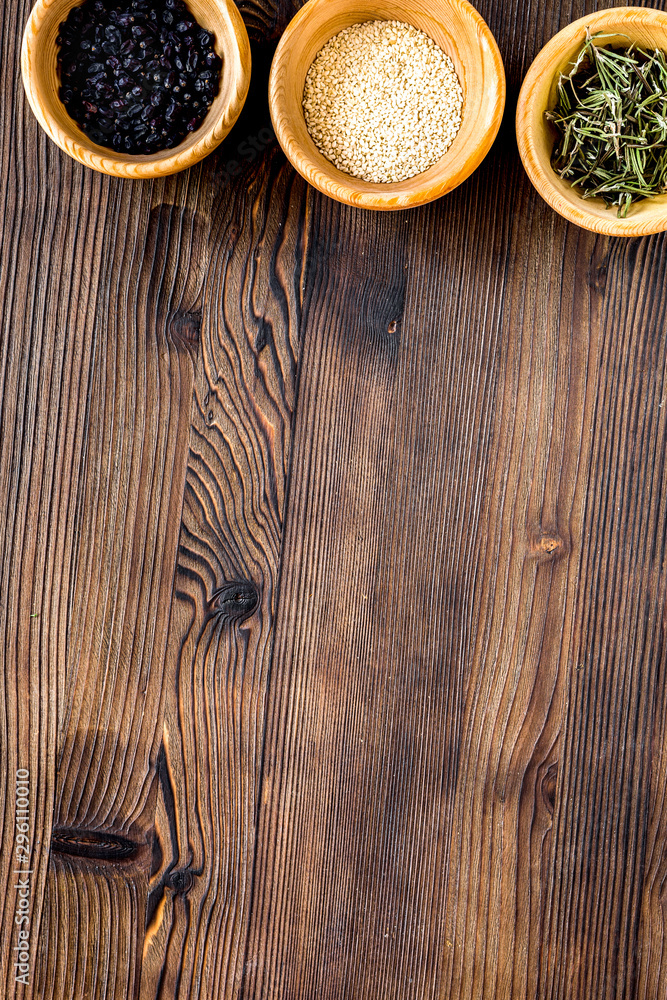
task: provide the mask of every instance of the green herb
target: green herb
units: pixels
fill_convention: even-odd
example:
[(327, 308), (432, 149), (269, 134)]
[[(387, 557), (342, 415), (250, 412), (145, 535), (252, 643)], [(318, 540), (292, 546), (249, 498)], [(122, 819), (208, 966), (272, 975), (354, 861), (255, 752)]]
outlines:
[(660, 50), (647, 52), (633, 44), (621, 49), (601, 48), (596, 41), (613, 36), (602, 34), (591, 35), (587, 32), (586, 41), (568, 73), (560, 75), (558, 83), (558, 103), (554, 110), (546, 113), (546, 118), (553, 123), (559, 134), (552, 156), (552, 166), (558, 175), (578, 188), (584, 198), (602, 197), (608, 207), (618, 207), (618, 217), (625, 217), (632, 202), (663, 193), (667, 190), (667, 55)]

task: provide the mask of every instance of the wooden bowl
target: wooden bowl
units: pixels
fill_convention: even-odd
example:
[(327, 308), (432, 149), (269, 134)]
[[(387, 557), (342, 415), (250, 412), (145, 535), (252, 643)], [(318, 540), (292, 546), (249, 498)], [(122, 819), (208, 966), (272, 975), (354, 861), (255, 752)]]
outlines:
[(573, 22), (553, 37), (540, 52), (527, 73), (519, 95), (516, 119), (517, 140), (522, 161), (534, 186), (549, 205), (568, 220), (584, 228), (600, 233), (618, 236), (640, 236), (667, 230), (667, 194), (632, 204), (625, 219), (617, 219), (615, 208), (607, 209), (602, 199), (584, 199), (552, 170), (550, 161), (556, 133), (544, 117), (544, 112), (554, 107), (557, 100), (557, 82), (560, 73), (565, 70), (579, 51), (585, 39), (585, 28), (593, 32), (619, 33), (618, 39), (606, 39), (605, 44), (629, 45), (632, 40), (644, 46), (667, 50), (667, 13), (649, 8), (619, 7), (595, 12)]
[[(323, 193), (341, 202), (372, 209), (393, 210), (420, 205), (440, 197), (460, 184), (477, 168), (492, 144), (501, 122), (505, 100), (505, 78), (502, 60), (493, 35), (477, 11), (465, 0), (309, 0), (289, 24), (277, 48), (270, 73), (269, 98), (272, 121), (279, 141), (290, 162), (305, 179)], [(422, 173), (402, 182), (383, 184), (364, 182), (338, 169), (319, 152), (306, 127), (302, 106), (303, 90), (308, 69), (318, 52), (331, 37), (350, 25), (373, 19), (396, 20), (410, 23), (430, 36), (451, 58), (463, 89), (464, 99), (461, 127), (451, 146), (438, 162)]]
[(31, 13), (24, 33), (21, 60), (22, 77), (28, 100), (36, 117), (51, 139), (72, 157), (87, 166), (113, 176), (134, 179), (144, 179), (172, 174), (193, 165), (211, 152), (229, 132), (240, 113), (246, 98), (250, 79), (251, 59), (247, 32), (233, 0), (188, 0), (188, 5), (199, 23), (214, 34), (216, 51), (223, 59), (219, 92), (201, 126), (176, 147), (150, 155), (121, 154), (96, 144), (87, 137), (69, 115), (58, 96), (59, 88), (56, 41), (61, 23), (73, 7), (79, 5), (82, 0), (38, 0)]

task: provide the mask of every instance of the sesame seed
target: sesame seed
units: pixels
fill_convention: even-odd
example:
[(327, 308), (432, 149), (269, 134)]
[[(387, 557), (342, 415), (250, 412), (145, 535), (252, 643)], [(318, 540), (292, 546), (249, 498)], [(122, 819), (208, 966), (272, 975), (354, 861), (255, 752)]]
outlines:
[(352, 25), (331, 38), (316, 56), (308, 71), (303, 94), (304, 117), (311, 137), (322, 154), (344, 172), (372, 183), (391, 183), (408, 179), (426, 170), (444, 155), (460, 129), (463, 93), (451, 59), (428, 35), (411, 25), (398, 21), (375, 20)]

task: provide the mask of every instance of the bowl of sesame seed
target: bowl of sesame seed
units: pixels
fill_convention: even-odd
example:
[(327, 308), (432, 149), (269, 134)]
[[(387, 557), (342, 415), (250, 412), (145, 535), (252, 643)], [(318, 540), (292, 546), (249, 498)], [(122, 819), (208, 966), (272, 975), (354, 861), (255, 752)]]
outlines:
[(172, 174), (193, 165), (211, 152), (225, 137), (240, 114), (248, 92), (251, 64), (249, 39), (234, 0), (37, 0), (25, 27), (21, 57), (22, 78), (28, 101), (40, 125), (57, 145), (80, 163), (109, 175), (133, 179), (146, 179)]
[(463, 182), (479, 165), (495, 140), (503, 114), (506, 90), (503, 62), (490, 29), (468, 0), (391, 0), (309, 0), (288, 25), (275, 53), (269, 80), (269, 101), (273, 125), (282, 148), (297, 171), (318, 190), (343, 203), (376, 210), (396, 210), (421, 205), (441, 197)]

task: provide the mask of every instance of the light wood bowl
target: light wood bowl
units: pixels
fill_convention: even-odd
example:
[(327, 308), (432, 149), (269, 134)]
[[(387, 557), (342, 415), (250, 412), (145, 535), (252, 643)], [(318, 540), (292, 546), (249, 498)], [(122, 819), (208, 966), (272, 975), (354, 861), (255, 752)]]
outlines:
[[(506, 93), (503, 63), (493, 35), (479, 14), (466, 0), (318, 0), (309, 0), (289, 24), (277, 48), (270, 73), (269, 98), (272, 121), (278, 140), (291, 163), (306, 180), (325, 194), (341, 202), (370, 209), (393, 210), (420, 205), (440, 197), (462, 183), (478, 166), (492, 145), (502, 118)], [(389, 184), (374, 184), (357, 179), (338, 169), (319, 152), (306, 127), (302, 106), (303, 91), (307, 72), (317, 53), (330, 38), (350, 25), (373, 19), (398, 20), (409, 23), (424, 31), (451, 57), (463, 90), (464, 98), (461, 127), (454, 141), (442, 158), (427, 170), (408, 180)]]
[(604, 44), (623, 45), (635, 41), (646, 47), (667, 49), (667, 13), (649, 8), (619, 7), (595, 12), (573, 22), (553, 37), (540, 52), (527, 73), (520, 92), (517, 109), (516, 128), (519, 151), (526, 170), (534, 186), (549, 205), (568, 220), (584, 228), (600, 233), (617, 236), (640, 236), (667, 230), (667, 194), (639, 202), (630, 207), (627, 218), (618, 220), (615, 209), (607, 209), (602, 199), (584, 199), (552, 170), (550, 159), (556, 135), (552, 127), (545, 119), (544, 112), (554, 107), (557, 100), (557, 83), (559, 75), (571, 62), (584, 42), (586, 26), (594, 32), (620, 33), (618, 39), (606, 39)]
[(68, 114), (58, 96), (59, 88), (56, 41), (60, 25), (72, 7), (79, 5), (82, 0), (38, 0), (31, 13), (24, 33), (21, 60), (22, 77), (28, 100), (37, 119), (52, 140), (64, 151), (84, 165), (113, 176), (134, 179), (144, 179), (168, 175), (190, 167), (210, 153), (228, 133), (239, 116), (247, 95), (250, 80), (251, 60), (248, 36), (239, 12), (232, 0), (187, 0), (188, 5), (200, 24), (215, 35), (216, 50), (223, 60), (219, 92), (201, 126), (176, 147), (150, 155), (121, 154), (96, 144), (87, 137)]

